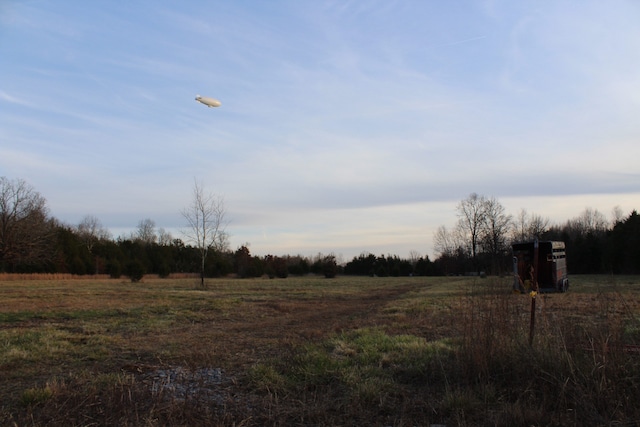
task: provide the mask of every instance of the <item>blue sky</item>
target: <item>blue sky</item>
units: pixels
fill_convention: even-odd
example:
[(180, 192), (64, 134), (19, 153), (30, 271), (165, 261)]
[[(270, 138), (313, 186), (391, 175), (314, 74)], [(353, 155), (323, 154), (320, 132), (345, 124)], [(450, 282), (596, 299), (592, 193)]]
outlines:
[[(362, 252), (407, 256), (411, 250), (432, 256), (432, 234), (441, 224), (451, 228), (456, 221), (455, 206), (472, 192), (497, 198), (513, 216), (522, 208), (561, 224), (589, 207), (608, 215), (616, 205), (626, 214), (640, 206), (640, 3), (635, 1), (338, 1), (63, 1), (5, 1), (0, 3), (0, 176), (24, 179), (46, 198), (51, 215), (72, 226), (91, 213), (116, 235), (133, 231), (140, 220), (148, 218), (178, 237), (185, 222), (179, 212), (190, 203), (194, 179), (225, 200), (232, 249), (249, 242), (252, 254), (311, 254), (332, 252), (347, 260)], [(212, 110), (194, 101), (195, 94), (218, 98), (223, 106)]]

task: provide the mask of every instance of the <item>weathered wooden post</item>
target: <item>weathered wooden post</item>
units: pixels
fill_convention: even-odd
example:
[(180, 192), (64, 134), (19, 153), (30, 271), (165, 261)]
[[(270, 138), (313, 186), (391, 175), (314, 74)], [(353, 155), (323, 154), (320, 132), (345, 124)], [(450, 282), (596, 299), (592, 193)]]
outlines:
[(533, 264), (530, 271), (531, 279), (531, 287), (532, 289), (530, 293), (531, 299), (530, 331), (529, 337), (529, 341), (530, 347), (533, 343), (535, 323), (535, 313), (536, 299), (539, 288), (538, 287), (538, 282), (537, 278), (538, 274), (538, 268), (539, 246), (538, 241), (536, 238), (534, 244), (534, 249)]

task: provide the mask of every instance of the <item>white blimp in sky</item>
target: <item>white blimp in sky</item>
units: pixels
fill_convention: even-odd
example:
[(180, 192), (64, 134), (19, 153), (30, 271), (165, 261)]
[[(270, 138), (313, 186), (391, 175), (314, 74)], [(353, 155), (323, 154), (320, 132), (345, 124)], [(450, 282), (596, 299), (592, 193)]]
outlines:
[(221, 102), (216, 99), (209, 97), (203, 97), (199, 95), (196, 95), (195, 100), (209, 107), (209, 108), (213, 107), (217, 107), (221, 106)]

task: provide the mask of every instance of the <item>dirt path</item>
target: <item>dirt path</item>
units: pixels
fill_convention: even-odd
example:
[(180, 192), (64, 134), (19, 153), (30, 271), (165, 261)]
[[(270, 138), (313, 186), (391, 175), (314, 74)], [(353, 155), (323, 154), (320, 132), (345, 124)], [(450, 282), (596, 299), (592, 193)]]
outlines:
[[(180, 331), (168, 331), (167, 335), (158, 339), (167, 341), (168, 346), (181, 346), (186, 350), (181, 352), (185, 360), (157, 360), (158, 348), (148, 347), (150, 359), (124, 368), (133, 372), (152, 390), (161, 391), (172, 398), (180, 398), (192, 394), (220, 403), (245, 396), (241, 379), (250, 367), (258, 363), (269, 363), (275, 359), (289, 357), (303, 344), (320, 342), (333, 334), (369, 326), (380, 326), (381, 317), (380, 312), (392, 302), (415, 289), (416, 285), (401, 286), (375, 289), (363, 294), (351, 294), (345, 297), (334, 296), (299, 300), (285, 299), (273, 299), (257, 301), (245, 301), (234, 313), (219, 316), (211, 321), (183, 327)], [(148, 346), (148, 340), (139, 344)]]
[(240, 368), (264, 359), (282, 354), (282, 349), (308, 342), (318, 342), (335, 333), (370, 326), (377, 326), (380, 319), (378, 313), (396, 299), (415, 289), (416, 285), (404, 285), (400, 286), (375, 289), (365, 294), (350, 295), (344, 298), (334, 296), (310, 299), (296, 300), (289, 299), (246, 302), (235, 312), (228, 316), (215, 319), (209, 323), (189, 326), (189, 333), (175, 333), (167, 338), (179, 345), (187, 346), (193, 356), (193, 363), (198, 364), (197, 359), (203, 357), (216, 358), (221, 363), (217, 366), (225, 366), (229, 368)]

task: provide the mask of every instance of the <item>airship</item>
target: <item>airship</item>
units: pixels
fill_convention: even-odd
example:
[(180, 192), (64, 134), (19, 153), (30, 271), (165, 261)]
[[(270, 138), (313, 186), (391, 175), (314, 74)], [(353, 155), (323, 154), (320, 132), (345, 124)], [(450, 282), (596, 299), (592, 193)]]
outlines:
[(199, 95), (196, 95), (195, 100), (205, 105), (210, 108), (213, 107), (217, 107), (221, 106), (221, 102), (216, 99), (209, 97), (203, 97)]

